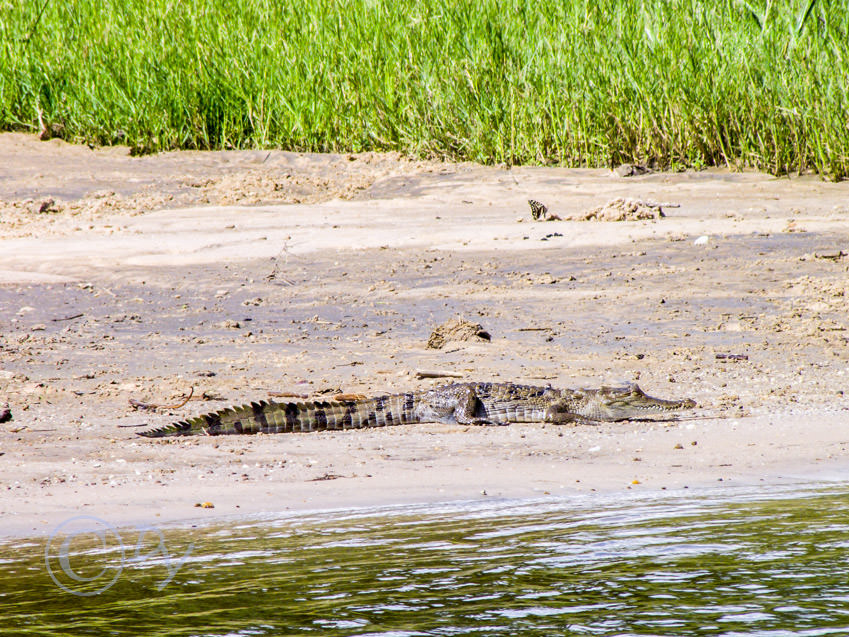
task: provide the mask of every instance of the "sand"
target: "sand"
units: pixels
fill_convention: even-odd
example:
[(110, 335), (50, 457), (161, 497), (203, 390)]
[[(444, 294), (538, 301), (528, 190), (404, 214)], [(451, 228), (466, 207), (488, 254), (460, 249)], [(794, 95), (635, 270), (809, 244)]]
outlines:
[[(8, 400), (14, 419), (0, 425), (0, 536), (45, 534), (73, 515), (95, 515), (115, 525), (169, 523), (235, 515), (385, 504), (663, 490), (849, 478), (849, 272), (849, 183), (827, 183), (813, 176), (783, 178), (718, 170), (619, 177), (614, 171), (492, 167), (407, 160), (396, 155), (301, 155), (276, 151), (189, 152), (130, 158), (125, 148), (91, 149), (19, 134), (0, 134), (0, 403)], [(136, 424), (158, 425), (279, 392), (325, 397), (336, 392), (372, 394), (429, 387), (444, 380), (417, 378), (416, 370), (447, 371), (464, 378), (576, 387), (635, 380), (649, 393), (666, 398), (691, 397), (699, 404), (693, 416), (677, 421), (558, 426), (538, 424), (486, 427), (431, 424), (352, 432), (148, 440), (135, 436)], [(661, 204), (665, 217), (628, 221), (531, 221), (527, 198), (541, 201), (561, 219), (583, 215), (618, 198)], [(426, 347), (433, 328), (460, 315), (484, 328), (492, 339)], [(130, 399), (173, 407), (140, 412)]]

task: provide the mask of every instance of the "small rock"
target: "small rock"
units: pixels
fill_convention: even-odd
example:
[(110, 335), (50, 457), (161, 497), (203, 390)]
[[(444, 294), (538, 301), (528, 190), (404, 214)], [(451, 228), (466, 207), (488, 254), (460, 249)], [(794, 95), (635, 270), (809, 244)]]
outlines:
[(694, 240), (694, 245), (698, 246), (701, 245), (707, 245), (709, 241), (709, 236), (707, 235), (703, 235)]
[(622, 178), (638, 176), (650, 173), (654, 171), (643, 165), (625, 163), (618, 166), (614, 169), (614, 173), (618, 176)]

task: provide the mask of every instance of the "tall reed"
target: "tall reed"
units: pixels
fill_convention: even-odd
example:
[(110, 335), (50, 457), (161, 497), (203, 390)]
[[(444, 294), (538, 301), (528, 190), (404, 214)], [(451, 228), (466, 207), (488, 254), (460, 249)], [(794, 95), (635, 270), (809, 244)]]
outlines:
[(61, 124), (64, 136), (100, 144), (127, 143), (139, 149), (276, 147), (308, 151), (390, 150), (491, 163), (550, 163), (591, 167), (638, 160), (666, 167), (720, 165), (751, 166), (779, 173), (812, 169), (832, 178), (846, 177), (849, 168), (849, 13), (841, 2), (708, 0), (478, 0), (301, 0), (292, 3), (273, 0), (0, 0), (0, 129), (38, 129), (38, 112), (47, 123)]

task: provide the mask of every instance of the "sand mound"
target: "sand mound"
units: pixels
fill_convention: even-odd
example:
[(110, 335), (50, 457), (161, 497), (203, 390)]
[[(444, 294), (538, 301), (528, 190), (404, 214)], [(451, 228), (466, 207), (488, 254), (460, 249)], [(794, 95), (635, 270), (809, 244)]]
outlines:
[(427, 347), (430, 349), (441, 349), (447, 344), (451, 342), (480, 341), (490, 342), (491, 338), (490, 334), (484, 330), (480, 324), (470, 322), (462, 318), (455, 318), (446, 322), (434, 329), (428, 341)]
[(588, 210), (581, 214), (568, 217), (568, 220), (587, 221), (627, 221), (653, 219), (665, 216), (660, 204), (650, 203), (639, 200), (628, 199), (619, 197), (612, 200), (603, 205)]

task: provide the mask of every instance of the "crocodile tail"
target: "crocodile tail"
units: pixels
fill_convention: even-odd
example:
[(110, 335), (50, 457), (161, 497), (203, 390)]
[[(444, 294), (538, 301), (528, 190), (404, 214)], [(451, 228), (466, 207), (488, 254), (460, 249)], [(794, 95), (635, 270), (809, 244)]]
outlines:
[(174, 423), (161, 427), (135, 432), (140, 436), (150, 438), (193, 435), (191, 423), (187, 421)]
[(152, 438), (177, 436), (304, 432), (372, 427), (419, 422), (415, 412), (416, 395), (409, 393), (346, 402), (338, 401), (315, 401), (280, 403), (273, 401), (261, 401), (206, 414), (157, 428), (136, 432), (140, 436)]
[(256, 433), (261, 430), (264, 413), (272, 410), (276, 403), (263, 401), (212, 412), (161, 427), (138, 432), (139, 436), (151, 438), (198, 435), (216, 435), (229, 434)]

